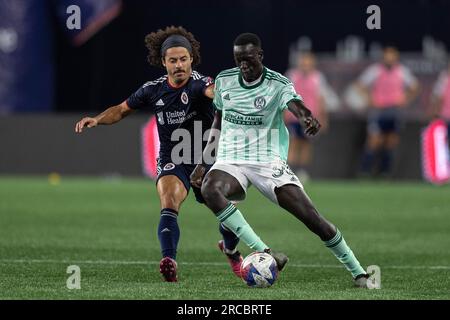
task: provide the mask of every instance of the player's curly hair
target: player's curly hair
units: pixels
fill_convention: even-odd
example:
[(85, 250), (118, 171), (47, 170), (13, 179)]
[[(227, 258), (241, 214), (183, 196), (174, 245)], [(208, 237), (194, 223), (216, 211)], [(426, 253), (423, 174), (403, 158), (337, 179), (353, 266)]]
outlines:
[(161, 46), (166, 39), (170, 36), (176, 34), (184, 36), (190, 43), (192, 47), (192, 57), (193, 59), (192, 66), (196, 66), (200, 64), (201, 60), (200, 51), (200, 43), (195, 39), (194, 35), (182, 27), (168, 26), (164, 30), (160, 29), (156, 32), (152, 32), (145, 37), (145, 44), (149, 51), (147, 58), (150, 65), (163, 68), (162, 61), (161, 50)]

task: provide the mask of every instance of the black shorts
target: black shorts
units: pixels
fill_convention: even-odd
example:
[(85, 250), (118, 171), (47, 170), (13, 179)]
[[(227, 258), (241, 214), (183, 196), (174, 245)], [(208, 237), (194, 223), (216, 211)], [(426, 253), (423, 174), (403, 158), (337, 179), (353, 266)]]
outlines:
[(369, 133), (379, 134), (398, 133), (401, 128), (403, 124), (402, 119), (402, 108), (393, 106), (388, 108), (378, 109), (373, 109), (369, 111), (368, 128), (367, 128)]
[[(158, 175), (156, 180), (156, 184), (162, 176), (173, 175), (177, 177), (181, 180), (185, 187), (188, 193), (192, 187), (197, 202), (201, 203), (205, 203), (205, 202), (201, 194), (201, 189), (190, 185), (190, 176), (197, 164), (182, 164), (176, 165), (171, 162), (159, 162), (158, 160), (157, 171)], [(209, 170), (210, 166), (207, 166), (207, 170), (205, 173)]]

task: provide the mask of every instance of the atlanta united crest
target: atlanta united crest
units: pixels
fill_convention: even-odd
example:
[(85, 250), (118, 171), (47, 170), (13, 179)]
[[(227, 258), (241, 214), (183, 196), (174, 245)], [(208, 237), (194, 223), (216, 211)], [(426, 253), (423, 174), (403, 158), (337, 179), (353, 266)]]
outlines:
[(264, 97), (260, 96), (255, 98), (254, 103), (255, 108), (260, 110), (264, 108), (266, 104), (266, 101)]
[(183, 103), (183, 104), (187, 105), (189, 101), (189, 99), (187, 94), (184, 90), (181, 96), (181, 100)]

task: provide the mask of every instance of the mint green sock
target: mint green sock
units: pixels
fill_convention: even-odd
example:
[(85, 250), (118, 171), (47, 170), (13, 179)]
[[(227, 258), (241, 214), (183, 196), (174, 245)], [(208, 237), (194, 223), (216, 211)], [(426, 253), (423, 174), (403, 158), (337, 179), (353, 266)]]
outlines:
[(329, 240), (324, 242), (325, 246), (329, 248), (340, 262), (345, 266), (347, 270), (351, 272), (353, 278), (361, 274), (366, 274), (365, 270), (361, 266), (359, 262), (352, 251), (346, 243), (344, 239), (339, 230), (338, 229), (336, 234), (333, 238)]
[(256, 235), (256, 234), (247, 222), (240, 211), (231, 203), (229, 205), (219, 212), (216, 215), (220, 222), (233, 232), (238, 237), (251, 248), (256, 251), (263, 251), (269, 247)]

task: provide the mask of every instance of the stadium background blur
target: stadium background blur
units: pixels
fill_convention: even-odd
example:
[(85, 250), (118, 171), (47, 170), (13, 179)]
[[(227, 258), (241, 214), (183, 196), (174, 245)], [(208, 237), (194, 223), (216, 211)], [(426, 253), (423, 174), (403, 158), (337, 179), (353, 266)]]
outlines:
[[(310, 173), (313, 179), (307, 188), (321, 211), (342, 226), (363, 263), (379, 264), (383, 271), (383, 291), (376, 293), (358, 293), (341, 289), (348, 285), (341, 270), (335, 270), (334, 262), (303, 228), (300, 247), (293, 240), (299, 228), (253, 191), (243, 206), (249, 220), (275, 247), (282, 248), (291, 258), (292, 266), (273, 290), (254, 293), (254, 299), (343, 298), (390, 299), (449, 298), (449, 252), (448, 184), (439, 188), (422, 183), (420, 132), (429, 122), (430, 93), (439, 73), (447, 67), (450, 44), (450, 3), (445, 0), (402, 0), (396, 1), (318, 0), (312, 1), (282, 0), (211, 1), (205, 0), (167, 1), (96, 0), (0, 0), (0, 266), (0, 298), (206, 298), (248, 298), (248, 292), (230, 280), (227, 268), (216, 251), (217, 231), (214, 217), (190, 198), (185, 204), (187, 215), (180, 218), (183, 227), (180, 250), (181, 278), (180, 291), (159, 283), (155, 260), (159, 253), (155, 230), (158, 216), (157, 197), (152, 183), (143, 178), (142, 130), (151, 115), (137, 112), (118, 124), (89, 130), (81, 135), (75, 135), (74, 125), (82, 116), (93, 115), (124, 100), (142, 84), (161, 75), (165, 72), (148, 66), (144, 41), (145, 34), (170, 25), (184, 25), (201, 43), (202, 64), (196, 70), (214, 77), (221, 70), (233, 67), (232, 42), (240, 32), (255, 32), (262, 38), (266, 66), (282, 73), (292, 66), (299, 50), (312, 50), (318, 56), (318, 69), (324, 73), (330, 86), (329, 102), (330, 126), (328, 132), (314, 139), (314, 158)], [(366, 132), (366, 105), (351, 86), (365, 68), (381, 57), (381, 48), (386, 42), (400, 49), (401, 60), (420, 81), (420, 95), (409, 108), (400, 146), (396, 151), (393, 180), (382, 182), (329, 180), (356, 178)], [(65, 267), (73, 263), (80, 265), (88, 282), (83, 282), (81, 293), (77, 296), (65, 288)], [(381, 7), (381, 30), (366, 29), (367, 7), (373, 3)], [(67, 7), (77, 3), (81, 8), (81, 30), (66, 29)], [(215, 281), (220, 291), (207, 289)]]
[[(10, 151), (0, 158), (0, 173), (35, 173), (58, 172), (66, 174), (99, 174), (112, 173), (138, 175), (142, 173), (139, 130), (148, 115), (138, 114), (112, 130), (107, 129), (108, 140), (100, 132), (92, 133), (92, 137), (76, 137), (70, 132), (71, 122), (82, 115), (93, 115), (124, 100), (143, 83), (161, 75), (163, 71), (148, 66), (143, 38), (147, 33), (169, 25), (183, 25), (201, 41), (202, 64), (197, 68), (201, 72), (214, 77), (219, 71), (234, 66), (230, 45), (237, 34), (244, 31), (257, 32), (263, 40), (266, 66), (283, 73), (293, 66), (298, 52), (311, 50), (318, 55), (318, 69), (324, 73), (329, 83), (327, 107), (331, 115), (330, 131), (315, 140), (315, 154), (311, 172), (314, 178), (351, 178), (356, 176), (360, 154), (364, 142), (366, 105), (352, 85), (368, 64), (380, 59), (382, 46), (388, 43), (400, 48), (401, 60), (420, 81), (421, 90), (406, 114), (409, 123), (402, 132), (402, 142), (395, 157), (394, 174), (395, 179), (420, 179), (420, 130), (428, 121), (431, 91), (440, 71), (447, 67), (447, 49), (450, 45), (448, 12), (450, 7), (446, 1), (411, 1), (381, 2), (381, 30), (369, 30), (366, 26), (368, 1), (260, 1), (256, 8), (254, 1), (217, 2), (199, 1), (153, 3), (112, 0), (48, 1), (1, 1), (0, 48), (0, 119), (3, 129), (3, 137), (15, 137), (2, 140), (1, 147)], [(70, 16), (66, 10), (71, 3), (81, 5), (81, 30), (67, 30), (66, 23)], [(82, 150), (94, 150), (101, 146), (96, 158), (103, 161), (91, 162), (81, 158)], [(67, 128), (54, 137), (54, 132), (63, 125)], [(337, 153), (342, 156), (331, 159), (328, 155)], [(119, 155), (111, 150), (124, 150)]]

